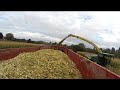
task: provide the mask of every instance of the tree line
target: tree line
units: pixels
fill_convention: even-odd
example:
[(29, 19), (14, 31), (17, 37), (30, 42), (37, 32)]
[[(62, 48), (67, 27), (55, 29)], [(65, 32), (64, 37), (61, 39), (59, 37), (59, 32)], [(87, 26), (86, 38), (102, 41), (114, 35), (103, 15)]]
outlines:
[[(27, 39), (21, 39), (15, 38), (13, 34), (11, 33), (7, 33), (5, 36), (5, 38), (1, 32), (0, 34), (0, 39), (8, 40), (12, 41), (23, 42), (31, 43), (40, 44), (55, 45), (58, 43), (56, 42), (52, 42), (38, 41), (34, 41), (30, 39), (26, 40)], [(74, 51), (75, 52), (80, 51), (84, 52), (97, 53), (97, 50), (95, 49), (88, 48), (82, 43), (77, 44), (79, 45), (74, 45), (74, 44), (67, 46), (69, 45), (65, 44), (62, 45)], [(101, 51), (105, 53), (106, 53), (115, 54), (113, 55), (117, 58), (120, 58), (120, 46), (119, 49), (115, 50), (115, 49), (113, 46), (110, 50), (110, 48), (105, 48), (107, 49), (100, 48)]]
[(3, 35), (0, 31), (0, 40), (7, 40), (11, 41), (24, 42), (30, 43), (41, 44), (45, 44), (56, 45), (58, 43), (54, 42), (55, 43), (51, 42), (39, 41), (34, 41), (30, 39), (25, 40), (27, 39), (23, 39), (15, 38), (13, 34), (11, 33), (7, 33), (4, 37)]

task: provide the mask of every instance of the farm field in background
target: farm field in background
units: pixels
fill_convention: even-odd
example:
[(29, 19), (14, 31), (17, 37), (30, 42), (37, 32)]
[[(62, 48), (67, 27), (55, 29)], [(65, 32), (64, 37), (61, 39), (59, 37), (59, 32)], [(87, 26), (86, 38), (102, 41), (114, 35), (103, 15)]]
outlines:
[(9, 41), (0, 41), (0, 49), (12, 48), (16, 48), (27, 47), (39, 46), (40, 44), (27, 43), (23, 42)]
[(93, 53), (87, 52), (82, 52), (78, 51), (77, 53), (81, 55), (81, 53), (84, 57), (85, 56), (89, 57), (93, 55), (98, 55)]

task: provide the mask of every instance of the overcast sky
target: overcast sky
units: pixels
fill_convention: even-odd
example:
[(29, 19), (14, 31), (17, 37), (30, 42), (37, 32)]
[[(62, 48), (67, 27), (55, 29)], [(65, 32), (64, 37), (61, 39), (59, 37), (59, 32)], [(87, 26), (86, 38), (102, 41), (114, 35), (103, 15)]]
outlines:
[[(15, 12), (8, 11), (10, 12), (2, 11), (0, 13), (0, 32), (2, 32), (4, 36), (7, 33), (13, 33), (15, 38), (22, 38), (36, 40), (42, 40), (47, 41), (58, 42), (68, 35), (69, 34), (73, 34), (84, 37), (85, 38), (91, 41), (97, 45), (98, 47), (107, 48), (113, 48), (111, 47), (119, 48), (120, 46), (120, 12), (113, 12), (103, 11), (105, 12), (98, 11), (100, 12), (94, 11), (96, 12), (88, 11), (90, 12), (84, 11), (60, 11), (48, 11), (50, 12), (44, 11), (37, 11), (39, 12), (33, 11), (16, 12), (14, 11)], [(77, 44), (81, 42), (80, 40), (70, 37), (72, 38), (68, 38), (64, 43), (65, 44)]]

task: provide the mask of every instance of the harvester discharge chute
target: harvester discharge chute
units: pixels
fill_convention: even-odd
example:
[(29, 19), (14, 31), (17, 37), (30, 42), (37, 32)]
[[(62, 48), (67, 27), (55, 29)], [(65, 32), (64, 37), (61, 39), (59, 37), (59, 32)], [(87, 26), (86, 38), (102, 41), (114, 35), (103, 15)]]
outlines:
[(92, 56), (89, 58), (91, 61), (98, 62), (96, 63), (102, 66), (105, 66), (110, 64), (111, 62), (111, 58), (115, 55), (107, 53), (103, 53), (94, 43), (82, 37), (76, 35), (70, 34), (68, 36), (61, 40), (58, 44), (59, 45), (61, 45), (65, 39), (67, 39), (69, 37), (74, 37), (82, 40), (85, 41), (90, 44), (93, 45), (97, 52), (97, 55)]

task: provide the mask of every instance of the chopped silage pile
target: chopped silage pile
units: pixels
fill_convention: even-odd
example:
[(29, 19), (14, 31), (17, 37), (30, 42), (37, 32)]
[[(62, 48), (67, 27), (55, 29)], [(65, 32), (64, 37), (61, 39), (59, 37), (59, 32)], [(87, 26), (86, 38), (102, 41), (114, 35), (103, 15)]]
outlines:
[(76, 68), (74, 63), (69, 59), (67, 55), (62, 52), (58, 50), (48, 49), (44, 49), (34, 52), (24, 53), (20, 54), (16, 57), (12, 59), (4, 61), (0, 61), (0, 79), (82, 79), (82, 77), (80, 73), (77, 68)]

